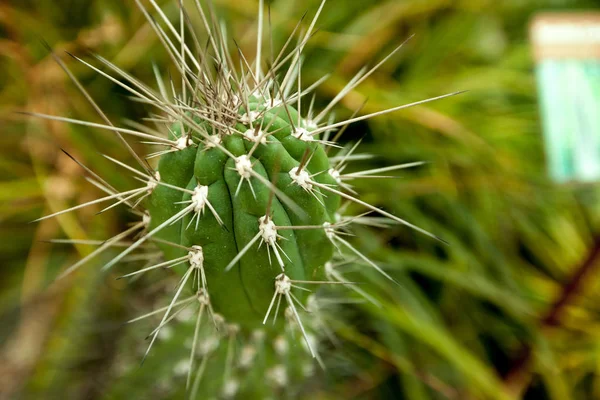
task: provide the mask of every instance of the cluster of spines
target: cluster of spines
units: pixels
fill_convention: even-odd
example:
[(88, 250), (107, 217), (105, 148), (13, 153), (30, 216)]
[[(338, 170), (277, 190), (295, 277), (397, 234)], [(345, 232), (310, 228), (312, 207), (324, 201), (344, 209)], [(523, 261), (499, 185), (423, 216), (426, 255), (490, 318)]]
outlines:
[[(136, 189), (120, 192), (94, 172), (78, 162), (88, 174), (87, 179), (108, 196), (44, 217), (51, 217), (86, 206), (113, 201), (103, 212), (121, 204), (126, 204), (141, 221), (106, 241), (56, 241), (99, 245), (96, 250), (65, 271), (64, 276), (107, 249), (122, 247), (126, 249), (102, 267), (107, 270), (120, 261), (143, 260), (147, 265), (122, 277), (131, 277), (156, 269), (173, 268), (183, 264), (187, 267), (168, 306), (134, 319), (130, 322), (164, 313), (159, 325), (149, 336), (151, 340), (146, 355), (164, 327), (195, 302), (198, 309), (189, 363), (188, 385), (191, 385), (191, 368), (199, 348), (207, 349), (214, 338), (226, 336), (230, 345), (240, 329), (234, 321), (226, 321), (212, 308), (204, 266), (204, 254), (201, 246), (176, 243), (161, 238), (159, 234), (187, 218), (186, 228), (195, 228), (204, 214), (209, 212), (221, 226), (223, 221), (208, 197), (208, 187), (199, 183), (194, 187), (173, 184), (147, 161), (159, 157), (187, 157), (200, 147), (204, 150), (217, 149), (230, 161), (240, 180), (235, 195), (245, 180), (255, 196), (251, 178), (268, 188), (271, 195), (293, 210), (303, 211), (271, 181), (255, 171), (251, 155), (285, 127), (273, 126), (273, 119), (265, 124), (265, 114), (276, 108), (285, 113), (290, 137), (319, 146), (328, 154), (349, 124), (456, 94), (452, 93), (370, 114), (334, 122), (330, 111), (342, 98), (367, 78), (403, 46), (398, 47), (371, 69), (362, 69), (320, 113), (314, 113), (314, 95), (305, 118), (301, 118), (302, 100), (317, 89), (327, 75), (304, 90), (301, 83), (302, 51), (314, 31), (316, 22), (325, 4), (323, 0), (309, 26), (300, 37), (297, 45), (286, 53), (302, 21), (298, 23), (277, 57), (268, 60), (269, 69), (263, 73), (262, 54), (264, 3), (260, 0), (258, 24), (256, 60), (252, 66), (238, 47), (239, 68), (233, 61), (226, 37), (210, 3), (207, 11), (198, 0), (194, 3), (208, 37), (208, 50), (201, 44), (180, 1), (179, 28), (172, 24), (154, 0), (149, 0), (162, 22), (158, 23), (140, 1), (136, 1), (182, 77), (179, 91), (172, 80), (170, 94), (156, 66), (158, 93), (102, 57), (96, 57), (114, 76), (79, 58), (75, 58), (130, 93), (134, 99), (157, 109), (147, 120), (156, 125), (157, 129), (127, 120), (128, 128), (117, 127), (111, 122), (59, 58), (53, 55), (105, 122), (97, 123), (56, 116), (33, 114), (40, 117), (111, 131), (118, 136), (141, 168), (137, 169), (111, 157), (106, 158), (130, 172), (142, 185)], [(343, 173), (349, 162), (366, 157), (355, 153), (358, 143), (350, 148), (343, 148), (329, 158), (330, 168), (317, 173), (327, 174), (334, 184), (324, 183), (306, 171), (314, 152), (303, 153), (300, 165), (286, 172), (292, 181), (320, 202), (329, 195), (366, 207), (367, 213), (345, 218), (336, 213), (334, 220), (317, 225), (276, 226), (267, 210), (257, 221), (258, 230), (226, 267), (224, 273), (233, 267), (247, 251), (259, 241), (267, 247), (281, 270), (272, 283), (273, 295), (261, 323), (266, 324), (271, 315), (277, 316), (282, 299), (287, 303), (285, 314), (290, 326), (303, 333), (306, 348), (313, 357), (317, 356), (314, 342), (302, 321), (297, 308), (317, 310), (317, 296), (309, 296), (313, 305), (303, 305), (291, 289), (307, 291), (305, 285), (344, 284), (375, 304), (380, 304), (361, 288), (344, 278), (338, 267), (353, 262), (372, 267), (393, 281), (390, 276), (343, 237), (351, 224), (381, 226), (391, 222), (403, 224), (437, 239), (434, 235), (357, 198), (349, 182), (354, 179), (382, 177), (383, 173), (414, 166), (421, 163), (405, 164), (352, 173)], [(278, 242), (283, 230), (320, 229), (339, 253), (324, 265), (323, 280), (293, 280), (285, 271), (285, 255)], [(160, 189), (185, 195), (185, 200), (171, 201), (179, 210), (156, 223), (144, 207), (146, 200)], [(223, 143), (234, 134), (253, 144), (247, 153), (238, 155), (232, 153)], [(138, 155), (123, 137), (131, 136), (160, 149), (145, 156)], [(200, 322), (204, 314), (208, 314), (219, 333), (200, 343)], [(180, 299), (188, 280), (195, 282), (196, 294)], [(286, 381), (284, 372), (275, 367), (270, 374), (274, 383)], [(226, 392), (234, 393), (235, 384), (228, 381)], [(322, 325), (323, 321), (313, 317), (313, 324)], [(384, 218), (368, 217), (368, 213), (376, 213)], [(149, 247), (163, 251), (149, 251)], [(176, 257), (163, 254), (172, 252)]]

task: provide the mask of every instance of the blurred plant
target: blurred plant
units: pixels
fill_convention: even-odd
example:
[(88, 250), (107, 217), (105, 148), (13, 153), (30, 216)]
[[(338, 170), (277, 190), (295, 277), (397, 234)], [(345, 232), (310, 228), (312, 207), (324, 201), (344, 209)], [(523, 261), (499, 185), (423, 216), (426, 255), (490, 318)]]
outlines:
[[(302, 65), (305, 82), (335, 71), (319, 89), (315, 108), (322, 108), (365, 63), (391, 52), (390, 42), (416, 34), (404, 49), (340, 101), (340, 116), (347, 118), (368, 99), (362, 114), (450, 91), (469, 89), (469, 94), (444, 102), (419, 106), (346, 129), (342, 140), (355, 142), (368, 132), (358, 150), (380, 157), (356, 162), (356, 170), (382, 167), (394, 163), (427, 159), (429, 165), (402, 173), (410, 179), (355, 182), (365, 200), (445, 237), (452, 245), (445, 247), (396, 227), (359, 235), (351, 242), (401, 284), (403, 289), (391, 288), (388, 280), (367, 272), (368, 285), (358, 286), (384, 306), (340, 307), (328, 322), (345, 345), (327, 353), (328, 370), (308, 380), (297, 397), (318, 398), (487, 398), (503, 391), (500, 377), (508, 372), (525, 344), (532, 354), (522, 385), (528, 398), (597, 398), (597, 278), (589, 274), (583, 291), (563, 309), (559, 326), (542, 328), (538, 322), (558, 297), (566, 277), (585, 258), (597, 225), (597, 207), (593, 188), (558, 188), (546, 183), (529, 51), (524, 37), (530, 13), (545, 6), (592, 7), (592, 2), (407, 1), (346, 2), (326, 7)], [(122, 326), (118, 323), (159, 305), (177, 281), (148, 286), (152, 275), (128, 286), (97, 271), (116, 254), (110, 251), (84, 269), (54, 285), (50, 285), (60, 269), (73, 264), (75, 255), (68, 249), (45, 243), (59, 234), (57, 225), (49, 219), (38, 226), (22, 224), (41, 215), (96, 198), (99, 192), (84, 186), (79, 167), (57, 150), (63, 148), (119, 188), (131, 183), (99, 153), (108, 153), (121, 160), (128, 157), (117, 139), (75, 126), (25, 121), (13, 115), (14, 108), (93, 121), (95, 116), (39, 43), (42, 36), (60, 55), (64, 49), (74, 54), (99, 53), (142, 81), (154, 79), (148, 58), (163, 69), (168, 60), (151, 28), (128, 3), (118, 1), (86, 2), (60, 1), (1, 5), (2, 34), (2, 119), (7, 121), (2, 135), (0, 233), (3, 268), (1, 286), (3, 360), (2, 391), (17, 390), (26, 398), (117, 398), (172, 397), (161, 380), (182, 357), (174, 353), (180, 337), (193, 335), (193, 328), (162, 340), (142, 369), (134, 368), (146, 348), (139, 349), (140, 326)], [(117, 209), (92, 219), (97, 209), (93, 207), (57, 218), (68, 239), (113, 235), (123, 230), (132, 217)], [(140, 120), (145, 114), (144, 106), (127, 102), (119, 85), (104, 82), (78, 63), (69, 66), (107, 115)], [(245, 53), (252, 54), (253, 41), (244, 40), (254, 21), (255, 2), (223, 1), (216, 4)], [(303, 12), (289, 2), (272, 2), (274, 48), (280, 47), (296, 25), (291, 17)], [(76, 248), (84, 255), (96, 249), (80, 244)], [(177, 17), (177, 7), (164, 9), (172, 19)], [(347, 273), (347, 280), (366, 280)]]

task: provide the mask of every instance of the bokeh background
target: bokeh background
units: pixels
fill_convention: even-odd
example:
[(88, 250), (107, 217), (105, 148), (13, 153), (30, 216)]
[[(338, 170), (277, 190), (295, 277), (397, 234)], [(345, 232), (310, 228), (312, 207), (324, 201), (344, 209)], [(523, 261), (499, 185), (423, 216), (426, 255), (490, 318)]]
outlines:
[[(534, 12), (554, 10), (593, 10), (598, 4), (591, 0), (330, 0), (318, 25), (320, 30), (310, 44), (303, 73), (307, 83), (331, 72), (333, 76), (317, 90), (320, 104), (326, 104), (364, 64), (373, 64), (412, 34), (416, 35), (376, 73), (346, 97), (336, 112), (346, 118), (368, 98), (364, 113), (459, 90), (469, 90), (465, 94), (353, 125), (342, 138), (349, 143), (364, 137), (360, 150), (378, 156), (355, 167), (373, 167), (423, 160), (429, 164), (398, 174), (398, 179), (356, 181), (366, 199), (450, 241), (448, 247), (398, 225), (386, 230), (361, 232), (352, 240), (402, 283), (394, 287), (374, 274), (368, 291), (386, 303), (382, 310), (363, 303), (343, 309), (343, 317), (330, 323), (344, 346), (331, 348), (326, 358), (330, 367), (311, 378), (296, 397), (310, 399), (600, 399), (600, 274), (588, 260), (598, 249), (600, 225), (596, 185), (554, 184), (547, 177), (532, 53), (527, 26)], [(134, 183), (100, 154), (128, 159), (117, 139), (107, 132), (23, 117), (15, 112), (26, 110), (98, 121), (94, 112), (42, 44), (45, 40), (68, 65), (113, 121), (144, 118), (146, 107), (130, 102), (123, 90), (69, 57), (65, 51), (90, 60), (90, 53), (99, 54), (146, 82), (153, 82), (151, 61), (168, 71), (170, 62), (133, 0), (7, 0), (0, 7), (0, 398), (47, 399), (115, 399), (178, 398), (160, 384), (161, 369), (148, 367), (123, 375), (124, 365), (140, 361), (130, 350), (148, 334), (142, 326), (124, 327), (122, 322), (163, 300), (168, 282), (141, 280), (128, 284), (98, 271), (103, 259), (91, 263), (69, 278), (55, 282), (57, 274), (94, 248), (47, 243), (55, 238), (109, 238), (133, 220), (125, 210), (115, 209), (96, 217), (94, 206), (40, 223), (28, 223), (42, 215), (100, 196), (100, 192), (85, 180), (81, 169), (60, 151), (64, 149), (120, 188)], [(257, 0), (216, 0), (217, 7), (245, 51), (253, 55), (253, 42), (244, 38), (254, 31)], [(307, 9), (314, 13), (318, 1), (274, 0), (271, 7), (275, 43), (281, 44)], [(176, 16), (176, 7), (161, 1), (169, 15)], [(573, 286), (571, 276), (586, 272)]]

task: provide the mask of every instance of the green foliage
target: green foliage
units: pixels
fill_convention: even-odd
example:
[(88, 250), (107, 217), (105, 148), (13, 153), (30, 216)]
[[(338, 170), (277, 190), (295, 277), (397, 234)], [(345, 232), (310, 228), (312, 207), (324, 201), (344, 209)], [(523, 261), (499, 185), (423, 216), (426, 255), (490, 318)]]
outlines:
[[(367, 303), (358, 309), (339, 305), (329, 323), (343, 344), (326, 355), (327, 372), (307, 381), (297, 398), (398, 398), (421, 399), (503, 397), (502, 377), (525, 344), (532, 346), (534, 355), (522, 388), (528, 398), (597, 398), (600, 394), (598, 339), (598, 279), (594, 274), (588, 277), (584, 292), (565, 311), (560, 326), (541, 330), (539, 320), (558, 295), (565, 280), (584, 258), (598, 226), (598, 202), (594, 187), (554, 186), (546, 179), (531, 55), (526, 40), (528, 17), (537, 10), (597, 7), (592, 1), (354, 1), (330, 2), (303, 68), (307, 82), (334, 72), (318, 91), (322, 104), (335, 94), (366, 61), (380, 59), (400, 41), (415, 33), (404, 49), (344, 99), (339, 113), (348, 116), (368, 98), (363, 114), (454, 90), (471, 90), (453, 101), (420, 106), (350, 128), (344, 136), (350, 142), (365, 136), (359, 150), (379, 156), (354, 167), (360, 169), (416, 160), (429, 161), (429, 166), (402, 173), (401, 179), (355, 181), (367, 200), (441, 236), (452, 244), (446, 247), (398, 227), (386, 230), (365, 230), (352, 241), (382, 263), (401, 285), (393, 287), (376, 273), (345, 277), (369, 283), (359, 286), (385, 305), (380, 309)], [(2, 124), (0, 163), (0, 303), (3, 389), (20, 398), (178, 398), (174, 392), (159, 390), (162, 376), (181, 347), (178, 340), (161, 342), (143, 368), (138, 367), (143, 351), (135, 347), (156, 324), (120, 327), (122, 322), (162, 305), (178, 279), (159, 281), (154, 273), (127, 287), (114, 273), (99, 272), (115, 251), (58, 284), (52, 284), (58, 273), (95, 247), (50, 245), (46, 242), (57, 237), (103, 239), (123, 230), (132, 217), (118, 208), (94, 218), (99, 207), (35, 225), (26, 223), (44, 214), (89, 200), (101, 194), (82, 178), (81, 170), (58, 150), (63, 148), (122, 189), (133, 182), (100, 153), (126, 160), (128, 156), (115, 137), (87, 128), (24, 119), (13, 112), (24, 109), (95, 120), (96, 116), (37, 40), (42, 36), (60, 55), (65, 50), (83, 57), (89, 51), (100, 54), (145, 82), (154, 79), (150, 61), (166, 66), (166, 54), (132, 2), (106, 0), (89, 2), (43, 1), (3, 4), (0, 9), (0, 117)], [(127, 101), (122, 90), (75, 61), (68, 64), (111, 119), (139, 119), (145, 116), (144, 106)], [(272, 11), (275, 48), (285, 40), (304, 10), (317, 2), (274, 1)], [(233, 38), (241, 38), (254, 21), (256, 4), (249, 1), (217, 1), (217, 5), (229, 21)]]

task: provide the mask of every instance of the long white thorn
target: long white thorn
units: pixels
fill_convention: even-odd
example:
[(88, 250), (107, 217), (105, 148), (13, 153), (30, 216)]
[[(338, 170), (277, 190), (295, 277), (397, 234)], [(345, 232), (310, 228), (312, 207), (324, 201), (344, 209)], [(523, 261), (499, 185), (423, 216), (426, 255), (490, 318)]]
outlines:
[(201, 321), (203, 314), (205, 306), (203, 303), (200, 303), (198, 314), (196, 320), (192, 345), (189, 362), (189, 368), (187, 377), (186, 382), (186, 390), (188, 389), (191, 381), (191, 374), (193, 367), (193, 363), (196, 352), (197, 347)]
[(196, 399), (197, 397), (197, 393), (199, 389), (201, 380), (203, 376), (205, 370), (209, 355), (208, 354), (204, 356), (196, 374), (192, 388), (191, 392), (190, 399)]
[(288, 304), (291, 308), (298, 324), (300, 328), (306, 343), (313, 358), (316, 358), (316, 354), (311, 344), (307, 334), (305, 330), (299, 315), (294, 304), (293, 299), (290, 292), (288, 291), (289, 292), (285, 293), (286, 299)]
[(443, 243), (448, 244), (446, 241), (431, 233), (390, 213), (380, 209), (354, 197), (323, 184), (319, 183), (315, 181), (311, 181), (312, 184), (322, 189), (330, 192), (337, 195), (368, 208), (386, 217), (396, 221), (415, 230), (419, 232), (435, 239)]
[[(163, 79), (158, 68), (157, 64), (153, 63), (152, 64), (153, 70), (158, 88), (159, 88), (159, 92), (164, 99), (168, 99), (168, 94), (165, 87)], [(149, 100), (151, 99), (146, 99)]]
[[(105, 212), (123, 203), (127, 202), (131, 199), (142, 194), (146, 193), (147, 192), (146, 188), (140, 188), (139, 192), (134, 193), (130, 195), (120, 199), (117, 202), (110, 205), (106, 207), (97, 213), (98, 214), (104, 213)], [(143, 198), (145, 197), (147, 196), (143, 196)]]
[(401, 164), (392, 166), (373, 169), (355, 172), (350, 173), (341, 175), (341, 179), (357, 178), (364, 177), (370, 175), (392, 171), (410, 168), (423, 165), (428, 162), (413, 162), (411, 163)]
[(319, 122), (331, 109), (336, 104), (348, 93), (352, 90), (359, 85), (386, 62), (404, 46), (414, 35), (414, 34), (410, 36), (370, 70), (354, 82), (346, 87), (330, 102), (326, 108), (322, 110), (320, 114), (315, 118), (315, 122)]
[(107, 249), (113, 246), (122, 239), (126, 237), (137, 230), (145, 226), (144, 222), (140, 222), (132, 227), (106, 241), (102, 242), (101, 246), (68, 268), (58, 276), (57, 280), (59, 280), (70, 274), (76, 270), (90, 260)]
[(261, 237), (261, 232), (258, 232), (244, 247), (234, 258), (227, 266), (225, 269), (225, 273), (226, 272), (232, 269), (233, 267), (246, 253)]
[(360, 258), (371, 266), (385, 277), (395, 283), (399, 284), (397, 281), (384, 271), (376, 264), (371, 260), (359, 251), (357, 249), (344, 239), (336, 235), (333, 237), (349, 249)]
[[(194, 268), (188, 268), (177, 291), (165, 313), (159, 325), (159, 327), (166, 321), (169, 315), (171, 310), (176, 302)], [(158, 329), (154, 334), (147, 350), (143, 358), (142, 363), (143, 363), (150, 351), (161, 329)]]
[(286, 86), (288, 80), (296, 67), (296, 63), (297, 63), (299, 59), (299, 55), (302, 51), (305, 45), (308, 41), (312, 34), (312, 32), (321, 13), (326, 2), (326, 0), (322, 0), (322, 1), (316, 13), (298, 48), (299, 49), (294, 56), (287, 73), (282, 82), (281, 86), (284, 87)]
[(144, 188), (139, 188), (131, 190), (124, 192), (122, 192), (104, 197), (85, 203), (48, 215), (37, 219), (31, 222), (37, 222), (63, 214), (69, 212), (89, 206), (113, 199), (120, 198), (129, 195), (133, 193), (137, 193), (144, 190)]
[[(169, 306), (165, 306), (158, 309), (152, 311), (143, 315), (136, 317), (125, 322), (127, 324), (133, 323), (152, 316), (161, 313), (169, 308)], [(185, 303), (190, 302), (196, 298), (196, 296), (191, 296), (187, 298), (179, 301), (174, 304), (173, 307), (176, 307)]]
[(112, 82), (126, 90), (138, 98), (144, 100), (151, 101), (151, 98), (144, 94), (136, 90), (130, 86), (125, 84), (121, 81), (115, 78), (108, 74), (91, 64), (78, 57), (73, 55), (75, 59), (85, 65), (92, 70), (102, 76), (108, 79)]
[(280, 295), (277, 291), (275, 291), (267, 311), (263, 320), (263, 325), (265, 325), (267, 321), (273, 306), (275, 301)]
[[(380, 302), (357, 286), (353, 284), (347, 285), (349, 287), (354, 291), (379, 308), (383, 308)], [(341, 281), (345, 281), (345, 278), (338, 272), (333, 269), (333, 267), (329, 267), (329, 271), (327, 271), (328, 267), (326, 265), (326, 274), (334, 279), (339, 282)]]
[(190, 257), (185, 256), (170, 260), (138, 270), (128, 274), (123, 275), (117, 279), (121, 279), (137, 275), (152, 270), (162, 268), (170, 268), (180, 264), (186, 261)]
[[(171, 31), (177, 40), (179, 42), (180, 42), (183, 53), (187, 54), (197, 68), (200, 73), (202, 69), (200, 65), (196, 60), (196, 58), (191, 52), (187, 45), (185, 45), (184, 39), (182, 35), (180, 35), (167, 17), (162, 10), (156, 3), (155, 0), (150, 0), (151, 3), (157, 11), (167, 26)], [(185, 59), (184, 54), (180, 54), (176, 54), (181, 58), (182, 66), (185, 67)]]
[(268, 180), (253, 170), (250, 170), (251, 175), (262, 183), (269, 188), (269, 190), (273, 191), (278, 198), (298, 216), (302, 218), (306, 216), (306, 212), (299, 206), (288, 196), (276, 187)]
[(114, 158), (104, 154), (101, 155), (116, 164), (122, 167), (127, 169), (136, 174), (147, 179), (151, 179), (153, 178), (150, 174), (144, 173), (126, 164)]
[(123, 133), (130, 135), (162, 142), (167, 145), (172, 146), (176, 145), (176, 142), (137, 131), (129, 129), (122, 128), (86, 121), (51, 115), (44, 114), (31, 112), (24, 112), (23, 114), (37, 117), (46, 119), (75, 124), (79, 125), (107, 130), (114, 132)]
[(378, 116), (383, 115), (404, 109), (423, 104), (454, 96), (464, 93), (466, 91), (459, 91), (451, 93), (407, 104), (376, 112), (336, 123), (319, 128), (311, 132), (312, 136), (322, 132), (348, 124), (372, 118)]
[[(66, 65), (48, 46), (54, 59), (65, 72), (80, 91), (89, 103), (94, 109), (100, 117), (104, 120), (107, 125), (113, 126), (112, 122), (108, 118), (106, 115), (83, 86), (78, 79), (74, 76), (70, 70)], [(147, 167), (141, 159), (125, 139), (119, 133), (115, 131), (116, 135), (128, 151), (141, 166), (146, 169)]]
[(262, 48), (263, 28), (264, 6), (264, 0), (259, 0), (258, 24), (257, 40), (256, 51), (256, 63), (255, 76), (258, 81), (262, 75), (261, 66)]
[[(92, 245), (96, 245), (100, 246), (107, 242), (107, 240), (95, 240), (73, 239), (52, 239), (47, 242), (61, 244), (75, 244)], [(117, 242), (111, 244), (111, 247), (127, 247), (131, 245), (131, 242)]]
[(155, 234), (161, 230), (165, 227), (173, 223), (182, 218), (188, 213), (192, 211), (193, 207), (191, 205), (186, 207), (176, 214), (167, 220), (162, 223), (137, 241), (104, 266), (102, 270), (107, 270), (113, 266), (117, 263), (124, 257), (142, 244), (149, 239)]
[(153, 335), (157, 333), (163, 328), (166, 326), (174, 319), (186, 309), (192, 303), (190, 302), (189, 302), (182, 307), (176, 310), (163, 322), (155, 328), (147, 335), (146, 339), (150, 338)]

